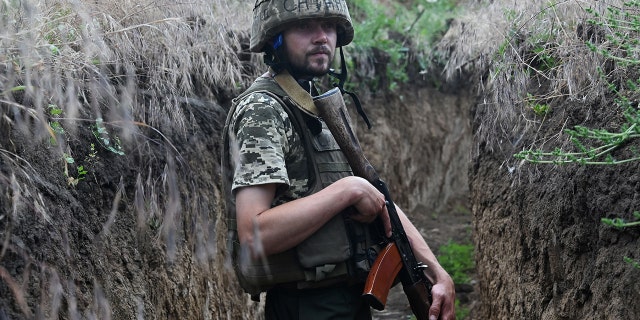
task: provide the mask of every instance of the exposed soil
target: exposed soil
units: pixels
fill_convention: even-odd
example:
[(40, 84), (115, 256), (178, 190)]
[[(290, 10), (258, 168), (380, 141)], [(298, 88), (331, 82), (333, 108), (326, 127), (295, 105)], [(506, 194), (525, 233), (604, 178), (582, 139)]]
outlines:
[[(233, 275), (225, 266), (223, 246), (217, 248), (217, 242), (223, 242), (224, 232), (218, 232), (217, 216), (220, 211), (219, 191), (218, 135), (226, 112), (215, 104), (193, 101), (184, 107), (194, 118), (187, 135), (173, 134), (167, 129), (165, 137), (146, 127), (137, 128), (129, 140), (122, 140), (125, 155), (119, 155), (99, 146), (89, 127), (81, 126), (58, 137), (60, 142), (67, 144), (78, 164), (84, 165), (88, 173), (76, 186), (67, 183), (60, 150), (50, 142), (46, 132), (38, 132), (39, 125), (26, 126), (24, 131), (18, 126), (2, 124), (0, 167), (1, 190), (0, 205), (0, 233), (2, 241), (0, 260), (0, 313), (11, 319), (39, 319), (49, 314), (59, 314), (61, 318), (94, 317), (101, 319), (191, 319), (254, 318), (253, 307), (241, 307), (247, 300), (237, 288)], [(108, 126), (111, 137), (122, 135), (117, 126)], [(4, 116), (14, 117), (12, 110), (3, 106), (0, 110)], [(76, 165), (67, 164), (71, 176), (76, 177)], [(93, 143), (98, 146), (94, 154), (88, 147)]]
[[(220, 134), (232, 94), (228, 84), (197, 83), (217, 80), (194, 77), (193, 92), (181, 99), (162, 98), (172, 92), (151, 92), (143, 85), (154, 65), (145, 63), (109, 67), (87, 70), (78, 81), (96, 81), (78, 89), (66, 77), (74, 73), (56, 74), (50, 61), (21, 61), (11, 53), (0, 67), (0, 298), (0, 319), (260, 319), (261, 307), (241, 291), (229, 266), (220, 190)], [(525, 108), (516, 117), (532, 124), (533, 130), (524, 130), (524, 125), (495, 121), (497, 105), (474, 95), (489, 86), (473, 86), (462, 79), (444, 82), (439, 71), (408, 70), (411, 80), (395, 92), (387, 92), (388, 81), (380, 78), (378, 92), (360, 96), (375, 127), (368, 132), (359, 120), (357, 131), (368, 158), (389, 186), (396, 203), (407, 212), (435, 252), (448, 241), (474, 242), (476, 267), (471, 285), (457, 285), (457, 295), (463, 307), (471, 308), (470, 319), (540, 319), (544, 320), (635, 319), (640, 315), (640, 270), (627, 260), (640, 261), (640, 228), (615, 229), (602, 223), (601, 218), (635, 219), (633, 213), (640, 210), (640, 162), (598, 166), (565, 165), (535, 165), (515, 159), (513, 155), (524, 148), (572, 147), (562, 132), (577, 125), (616, 131), (626, 120), (610, 96), (568, 101), (562, 90), (572, 90), (569, 82), (550, 89), (548, 81), (533, 81), (532, 93), (553, 93), (548, 102), (551, 112), (542, 119)], [(385, 312), (375, 312), (375, 319), (404, 319), (412, 315), (399, 285), (392, 290)], [(78, 114), (62, 115), (62, 131), (54, 133), (52, 123), (59, 121), (43, 110), (56, 93), (61, 103), (80, 104)], [(154, 104), (163, 104), (160, 112), (187, 114), (185, 123), (175, 124), (169, 120), (152, 128), (144, 125)], [(103, 116), (111, 143), (121, 144), (125, 154), (110, 151), (92, 126)], [(640, 144), (637, 139), (618, 146), (611, 156), (619, 159), (638, 155)], [(140, 110), (136, 124), (109, 108), (111, 102)], [(116, 28), (118, 34), (142, 42), (138, 28), (143, 26)], [(375, 51), (375, 74), (387, 74), (383, 50)], [(484, 45), (482, 29), (466, 23), (456, 23)], [(474, 61), (465, 61), (456, 72), (476, 72), (472, 79), (484, 79), (488, 70), (465, 71)], [(222, 33), (234, 38), (230, 53), (248, 45), (238, 34)], [(251, 57), (243, 57), (247, 79), (256, 71)], [(496, 127), (492, 140), (474, 135), (491, 131)], [(133, 59), (145, 59), (146, 46)], [(523, 100), (508, 93), (503, 100)], [(567, 37), (572, 29), (559, 23)], [(498, 101), (510, 108), (517, 101)], [(170, 83), (156, 90), (172, 90)], [(511, 72), (499, 72), (511, 80)], [(53, 62), (64, 57), (54, 53)], [(128, 59), (129, 53), (113, 57)]]
[[(520, 144), (505, 144), (491, 151), (481, 148), (473, 161), (472, 172), (473, 233), (477, 251), (476, 256), (480, 298), (476, 314), (479, 319), (635, 319), (640, 312), (640, 271), (624, 261), (624, 257), (640, 258), (640, 230), (632, 228), (620, 230), (602, 224), (601, 218), (619, 217), (633, 221), (631, 214), (640, 207), (640, 164), (590, 166), (572, 165), (561, 166), (528, 164), (516, 161), (512, 155), (531, 142), (529, 137)], [(552, 107), (555, 111), (539, 128), (537, 141), (548, 141), (547, 148), (559, 147), (563, 140), (556, 135), (564, 129), (579, 125), (595, 128), (617, 128), (624, 120), (612, 101), (603, 100), (603, 106), (586, 106), (578, 102), (560, 102)], [(613, 153), (614, 158), (622, 159), (631, 155), (629, 151), (639, 146), (637, 140)], [(481, 108), (476, 115), (476, 120), (483, 120)], [(571, 147), (566, 141), (563, 147)]]
[[(0, 315), (13, 319), (39, 318), (48, 314), (59, 314), (63, 319), (83, 315), (106, 319), (130, 319), (142, 316), (147, 319), (253, 319), (260, 307), (240, 291), (225, 261), (225, 227), (219, 220), (221, 209), (219, 189), (219, 134), (225, 114), (225, 108), (213, 102), (191, 100), (181, 106), (193, 119), (186, 134), (166, 128), (158, 128), (164, 135), (145, 127), (134, 128), (134, 134), (122, 140), (125, 156), (100, 147), (94, 153), (89, 146), (96, 142), (90, 127), (80, 126), (59, 137), (60, 145), (52, 145), (49, 136), (38, 123), (19, 126), (5, 120), (27, 115), (3, 105), (0, 141), (0, 188), (0, 233), (2, 241), (0, 260)], [(398, 204), (411, 216), (434, 250), (449, 240), (461, 241), (469, 239), (471, 216), (468, 212), (467, 166), (470, 124), (466, 117), (471, 99), (463, 95), (446, 93), (422, 84), (388, 96), (362, 97), (375, 127), (372, 131), (361, 130), (362, 143), (371, 161), (388, 183)], [(83, 164), (89, 173), (75, 185), (68, 183), (61, 155), (64, 150), (71, 150), (78, 164)], [(394, 319), (408, 314), (407, 303), (398, 285), (392, 294), (386, 311), (375, 316), (380, 319)], [(122, 128), (109, 125), (111, 136), (120, 136)], [(71, 176), (75, 176), (76, 165), (66, 164)]]

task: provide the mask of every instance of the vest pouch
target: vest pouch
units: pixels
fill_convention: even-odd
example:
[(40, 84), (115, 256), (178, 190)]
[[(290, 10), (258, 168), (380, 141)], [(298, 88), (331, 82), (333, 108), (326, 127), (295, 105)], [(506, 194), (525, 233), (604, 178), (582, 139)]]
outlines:
[(328, 264), (335, 264), (346, 261), (351, 255), (350, 244), (346, 228), (342, 214), (337, 214), (315, 233), (297, 246), (296, 251), (301, 265), (306, 268), (313, 268), (322, 266)]
[(320, 157), (316, 160), (316, 164), (318, 172), (319, 185), (323, 188), (340, 179), (341, 178), (352, 175), (351, 168), (344, 157), (337, 143), (324, 122), (322, 122), (322, 131), (310, 140), (316, 152)]
[(265, 291), (277, 284), (297, 282), (305, 279), (305, 274), (298, 261), (295, 251), (293, 249), (280, 253), (254, 260), (249, 257), (243, 257), (242, 250), (237, 242), (235, 250), (239, 255), (234, 260), (234, 268), (238, 281), (243, 289), (250, 294), (256, 294)]
[(369, 224), (363, 224), (352, 221), (347, 227), (351, 232), (351, 238), (353, 242), (352, 249), (353, 253), (352, 257), (353, 265), (352, 275), (356, 277), (364, 280), (367, 276), (385, 242), (385, 241), (380, 235), (382, 234), (376, 222)]
[[(296, 249), (301, 265), (306, 268), (313, 268), (322, 266), (328, 264), (334, 264), (346, 261), (352, 256), (351, 245), (343, 213), (338, 213), (314, 234), (298, 245)], [(315, 160), (318, 172), (317, 179), (320, 180), (316, 187), (323, 188), (343, 177), (351, 175), (350, 167), (344, 159), (337, 143), (324, 122), (322, 122), (320, 131), (310, 139), (312, 145), (316, 152), (316, 156)]]

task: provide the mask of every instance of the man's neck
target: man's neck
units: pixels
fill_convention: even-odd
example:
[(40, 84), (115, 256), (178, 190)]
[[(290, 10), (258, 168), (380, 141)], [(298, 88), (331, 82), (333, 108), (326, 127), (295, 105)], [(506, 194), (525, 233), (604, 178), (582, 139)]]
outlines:
[(311, 80), (303, 79), (297, 79), (298, 84), (307, 92), (312, 96), (317, 95), (318, 93), (315, 87), (313, 78), (309, 79)]

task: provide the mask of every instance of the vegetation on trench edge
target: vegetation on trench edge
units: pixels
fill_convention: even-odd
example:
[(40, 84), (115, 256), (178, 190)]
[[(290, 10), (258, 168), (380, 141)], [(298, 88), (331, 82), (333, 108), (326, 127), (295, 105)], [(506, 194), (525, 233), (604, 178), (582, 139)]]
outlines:
[[(47, 101), (43, 110), (20, 105), (17, 107), (30, 113), (42, 111), (43, 117), (36, 120), (51, 133), (50, 144), (69, 142), (71, 132), (66, 131), (65, 120), (75, 120), (75, 123), (86, 121), (92, 123), (89, 127), (97, 142), (87, 141), (76, 141), (75, 146), (87, 152), (81, 153), (74, 149), (60, 155), (64, 168), (64, 173), (70, 186), (75, 186), (90, 173), (88, 164), (97, 161), (97, 146), (101, 146), (108, 151), (119, 156), (125, 155), (119, 137), (105, 127), (113, 124), (99, 117), (80, 119), (70, 119), (64, 116), (71, 108), (63, 105), (68, 97), (81, 99), (73, 95), (72, 80), (74, 69), (55, 79), (65, 81), (69, 96), (56, 96), (56, 91), (49, 92), (32, 84), (23, 84), (18, 80), (21, 75), (39, 67), (39, 63), (65, 62), (79, 55), (83, 45), (90, 46), (80, 34), (84, 33), (91, 34), (92, 24), (79, 18), (81, 16), (69, 7), (62, 5), (53, 9), (53, 14), (41, 25), (37, 25), (43, 30), (33, 30), (40, 38), (31, 39), (25, 36), (25, 41), (39, 41), (35, 44), (40, 50), (33, 50), (35, 64), (29, 64), (32, 57), (23, 57), (16, 55), (28, 51), (17, 45), (16, 53), (6, 54), (10, 59), (5, 62), (14, 67), (18, 74), (7, 84), (15, 84), (2, 94), (25, 92), (42, 99), (37, 101)], [(408, 6), (412, 9), (396, 8), (398, 15), (390, 16), (385, 6), (372, 5), (374, 0), (357, 0), (355, 6), (354, 15), (362, 14), (362, 19), (355, 26), (359, 34), (356, 49), (369, 52), (375, 47), (383, 50), (389, 57), (390, 61), (385, 68), (391, 89), (408, 79), (406, 67), (411, 49), (417, 48), (418, 62), (423, 70), (427, 67), (426, 53), (428, 46), (446, 27), (446, 19), (452, 16), (456, 0), (414, 1)], [(87, 58), (81, 63), (75, 61), (73, 65), (81, 69), (78, 65), (91, 70), (107, 71), (110, 63), (115, 63), (114, 69), (127, 69), (128, 65), (122, 65), (100, 56)], [(126, 27), (95, 35), (92, 39), (101, 36), (123, 35), (132, 30), (137, 31), (148, 24), (141, 24), (140, 26)], [(17, 2), (11, 1), (0, 5), (6, 11), (19, 15), (26, 6), (18, 6)], [(120, 89), (118, 79), (109, 79), (108, 87)], [(9, 24), (11, 16), (7, 15), (1, 19), (3, 24)], [(78, 84), (78, 97), (83, 93), (83, 84)], [(170, 76), (171, 67), (161, 68)], [(113, 90), (125, 96), (127, 90)], [(6, 52), (12, 51), (13, 46), (6, 46)], [(18, 44), (22, 39), (8, 39), (4, 41), (13, 40)], [(52, 68), (51, 72), (59, 72), (63, 68), (58, 69)], [(175, 21), (166, 19), (167, 24)], [(86, 24), (74, 25), (79, 21)], [(32, 32), (21, 33), (31, 36)], [(136, 122), (134, 125), (147, 126)], [(370, 21), (368, 17), (377, 17)], [(376, 32), (367, 36), (370, 31)], [(126, 101), (125, 97), (118, 102)], [(374, 24), (372, 29), (368, 23)], [(153, 39), (149, 35), (146, 40)]]
[[(515, 153), (515, 157), (534, 164), (547, 164), (614, 165), (640, 161), (640, 151), (631, 142), (640, 137), (640, 105), (638, 101), (640, 94), (640, 13), (640, 0), (625, 1), (622, 7), (608, 6), (604, 15), (591, 8), (585, 8), (586, 12), (593, 17), (586, 22), (602, 37), (590, 37), (584, 43), (591, 51), (605, 58), (613, 66), (610, 71), (598, 66), (598, 73), (609, 91), (614, 95), (615, 104), (621, 111), (625, 120), (616, 131), (600, 128), (591, 128), (583, 126), (575, 126), (564, 131), (568, 136), (575, 150), (566, 150), (559, 148), (549, 151), (538, 149), (528, 149)], [(557, 65), (562, 63), (562, 58), (553, 55), (553, 50), (541, 50), (548, 45), (544, 44), (533, 49), (539, 62), (536, 73), (547, 73)], [(634, 222), (619, 218), (601, 218), (604, 224), (621, 229), (640, 226), (640, 212), (634, 211)], [(548, 105), (537, 102), (533, 95), (528, 94), (527, 100), (535, 116), (545, 118), (551, 109)], [(625, 256), (623, 260), (640, 270), (640, 261)], [(625, 157), (616, 158), (613, 153), (626, 150)], [(614, 73), (622, 74), (622, 80), (613, 78)]]
[[(429, 52), (430, 46), (446, 31), (448, 20), (456, 16), (459, 11), (457, 4), (458, 0), (417, 0), (401, 2), (391, 2), (381, 6), (377, 0), (355, 0), (351, 3), (351, 15), (354, 21), (354, 28), (358, 39), (351, 45), (353, 50), (351, 54), (354, 58), (347, 62), (352, 70), (364, 81), (361, 85), (371, 88), (378, 88), (386, 83), (388, 90), (393, 90), (410, 79), (407, 68), (409, 63), (416, 64), (423, 73), (428, 67), (431, 59)], [(384, 64), (384, 73), (377, 75), (374, 64)], [(387, 61), (373, 61), (378, 59)]]

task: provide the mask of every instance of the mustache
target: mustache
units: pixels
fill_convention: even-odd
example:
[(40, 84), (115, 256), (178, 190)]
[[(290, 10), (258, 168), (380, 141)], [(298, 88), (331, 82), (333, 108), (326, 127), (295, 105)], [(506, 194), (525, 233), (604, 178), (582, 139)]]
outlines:
[(316, 48), (309, 52), (309, 55), (320, 54), (324, 54), (331, 55), (331, 51), (328, 47), (323, 45)]

